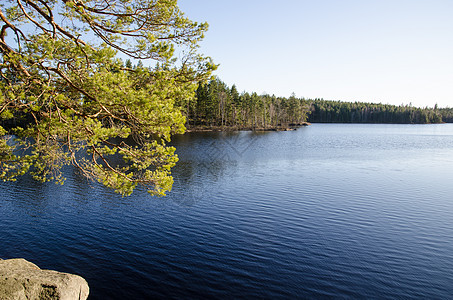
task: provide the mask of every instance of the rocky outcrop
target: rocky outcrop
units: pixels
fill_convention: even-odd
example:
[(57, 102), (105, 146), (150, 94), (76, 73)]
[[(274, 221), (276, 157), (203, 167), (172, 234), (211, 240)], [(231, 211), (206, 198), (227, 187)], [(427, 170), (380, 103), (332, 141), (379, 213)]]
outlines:
[(87, 299), (89, 292), (89, 288), (87, 282), (81, 277), (76, 275), (49, 270), (42, 270), (34, 264), (23, 259), (14, 259), (0, 260), (0, 299), (4, 300), (41, 299), (50, 300), (57, 299), (62, 300)]

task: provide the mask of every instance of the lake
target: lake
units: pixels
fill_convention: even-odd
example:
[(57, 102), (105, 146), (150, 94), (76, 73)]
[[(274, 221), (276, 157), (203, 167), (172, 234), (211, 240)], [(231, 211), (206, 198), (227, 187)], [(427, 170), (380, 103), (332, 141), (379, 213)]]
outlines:
[(280, 132), (191, 133), (175, 137), (172, 143), (176, 146), (180, 161), (173, 171), (175, 182), (173, 190), (165, 198), (155, 198), (138, 189), (131, 197), (123, 198), (95, 183), (87, 182), (71, 168), (64, 170), (68, 181), (62, 187), (53, 183), (39, 184), (26, 176), (13, 183), (0, 183), (0, 257), (4, 259), (22, 257), (44, 268), (79, 274), (90, 284), (90, 299), (220, 298), (451, 298), (453, 291), (453, 124), (422, 125), (332, 124), (314, 124), (294, 131)]

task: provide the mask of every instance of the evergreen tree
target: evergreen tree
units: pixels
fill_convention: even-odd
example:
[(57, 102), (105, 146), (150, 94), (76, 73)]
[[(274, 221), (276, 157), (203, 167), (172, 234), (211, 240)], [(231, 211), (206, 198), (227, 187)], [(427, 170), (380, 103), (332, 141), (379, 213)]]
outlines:
[[(198, 24), (187, 19), (177, 6), (175, 0), (91, 0), (87, 1), (75, 0), (4, 0), (0, 6), (0, 136), (0, 177), (4, 180), (15, 180), (17, 176), (30, 172), (34, 178), (42, 181), (53, 180), (62, 182), (61, 166), (72, 164), (85, 176), (98, 181), (124, 195), (129, 195), (137, 185), (145, 186), (152, 195), (164, 195), (172, 186), (171, 168), (177, 161), (174, 148), (166, 145), (173, 133), (184, 133), (185, 119), (177, 104), (193, 97), (197, 82), (207, 79), (214, 66), (210, 59), (197, 53), (197, 46), (207, 28), (207, 23)], [(184, 58), (176, 59), (175, 48), (183, 50)], [(129, 58), (125, 66), (116, 54)], [(133, 137), (138, 144), (127, 143), (125, 139)], [(19, 138), (14, 142), (8, 140), (11, 133)], [(138, 61), (137, 67), (131, 68), (131, 59)]]

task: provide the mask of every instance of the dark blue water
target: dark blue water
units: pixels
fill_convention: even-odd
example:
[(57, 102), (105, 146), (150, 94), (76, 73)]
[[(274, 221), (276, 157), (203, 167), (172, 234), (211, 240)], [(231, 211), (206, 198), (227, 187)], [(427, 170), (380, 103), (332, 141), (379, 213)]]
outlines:
[(316, 124), (292, 132), (240, 133), (193, 133), (178, 137), (173, 140), (181, 159), (174, 171), (175, 183), (173, 191), (165, 198), (152, 198), (142, 191), (136, 191), (131, 197), (123, 198), (96, 184), (87, 182), (70, 169), (66, 171), (67, 183), (63, 186), (37, 183), (26, 177), (14, 183), (0, 183), (0, 258), (24, 257), (43, 268), (79, 274), (86, 278), (91, 288), (91, 299), (218, 298), (437, 298), (452, 298), (453, 287), (453, 125), (362, 125)]

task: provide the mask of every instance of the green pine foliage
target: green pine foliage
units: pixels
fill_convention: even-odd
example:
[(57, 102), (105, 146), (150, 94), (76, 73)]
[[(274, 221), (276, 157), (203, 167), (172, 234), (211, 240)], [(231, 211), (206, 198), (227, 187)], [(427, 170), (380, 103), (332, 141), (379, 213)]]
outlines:
[[(64, 182), (61, 167), (71, 164), (89, 179), (96, 180), (124, 195), (130, 195), (136, 186), (143, 186), (153, 195), (163, 195), (172, 187), (171, 169), (178, 160), (174, 148), (167, 145), (172, 134), (184, 132), (186, 120), (179, 108), (182, 103), (193, 98), (198, 82), (207, 79), (216, 67), (209, 58), (198, 53), (198, 44), (207, 29), (207, 23), (198, 24), (186, 18), (178, 8), (176, 0), (26, 0), (3, 0), (0, 5), (0, 179), (15, 180), (19, 176), (29, 172), (36, 180)], [(134, 68), (132, 61), (138, 62)]]

